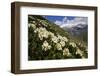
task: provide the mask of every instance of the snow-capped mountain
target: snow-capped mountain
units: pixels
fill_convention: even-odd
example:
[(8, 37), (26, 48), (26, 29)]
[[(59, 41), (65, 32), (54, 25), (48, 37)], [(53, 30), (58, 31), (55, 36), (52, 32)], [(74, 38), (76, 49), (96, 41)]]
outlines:
[(61, 21), (55, 21), (55, 24), (59, 25), (59, 26), (65, 30), (67, 32), (68, 32), (73, 36), (79, 37), (81, 39), (85, 41), (87, 41), (88, 25), (88, 20), (87, 19), (89, 18), (85, 17), (77, 17), (72, 20), (68, 20), (66, 17)]
[[(88, 28), (88, 26), (87, 25), (79, 24), (70, 28), (64, 27), (63, 28), (63, 29), (67, 31), (67, 30), (73, 35), (79, 35), (84, 32), (87, 32)], [(66, 28), (67, 29), (65, 29), (65, 28)]]
[(66, 27), (63, 27), (63, 29), (67, 32), (69, 32), (72, 36), (77, 37), (84, 41), (87, 41), (88, 28), (88, 26), (87, 25), (79, 24), (70, 28)]

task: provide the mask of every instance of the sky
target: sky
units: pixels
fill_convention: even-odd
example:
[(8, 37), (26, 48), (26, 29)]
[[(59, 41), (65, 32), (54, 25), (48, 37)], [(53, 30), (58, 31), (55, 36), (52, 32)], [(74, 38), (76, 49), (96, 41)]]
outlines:
[(79, 24), (88, 25), (88, 17), (83, 17), (69, 16), (44, 16), (45, 18), (54, 23), (60, 26), (61, 27), (66, 27), (70, 28), (74, 26), (77, 26)]
[(72, 16), (45, 16), (45, 18), (53, 22), (57, 21), (56, 20), (61, 21), (65, 18), (63, 17), (66, 17), (70, 20), (72, 20), (76, 17)]

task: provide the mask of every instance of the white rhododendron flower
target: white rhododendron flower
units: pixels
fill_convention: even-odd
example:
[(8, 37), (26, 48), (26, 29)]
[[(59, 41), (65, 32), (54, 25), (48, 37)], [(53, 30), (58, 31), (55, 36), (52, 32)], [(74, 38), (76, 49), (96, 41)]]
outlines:
[(28, 25), (30, 28), (30, 25), (33, 29), (37, 29), (36, 28), (35, 24), (29, 23)]
[(39, 28), (37, 28), (33, 31), (36, 33), (38, 32)]
[(83, 47), (82, 43), (79, 42), (78, 45), (81, 47)]
[(65, 37), (63, 37), (63, 40), (67, 42), (68, 42), (68, 39)]
[(51, 40), (55, 43), (59, 42), (58, 41), (58, 38), (55, 36), (53, 36)]
[(76, 54), (79, 54), (82, 58), (83, 55), (81, 50), (79, 49), (77, 49)]
[(59, 40), (68, 42), (68, 39), (66, 37), (62, 37), (62, 36), (58, 34), (57, 36)]
[(45, 28), (40, 27), (38, 28), (33, 32), (38, 32), (38, 35), (41, 41), (43, 38), (43, 37), (46, 38), (48, 38), (49, 34), (49, 31), (45, 30), (47, 29)]
[(65, 46), (65, 42), (64, 41), (60, 41), (61, 46), (64, 47)]
[(40, 40), (44, 40), (43, 39), (42, 33), (39, 33), (38, 36), (40, 39)]
[(76, 44), (73, 42), (68, 43), (73, 47), (76, 47)]
[(58, 39), (62, 40), (62, 36), (58, 34), (58, 36), (57, 34)]
[(37, 22), (33, 21), (31, 22), (34, 24)]
[(47, 41), (44, 41), (43, 46), (42, 44), (42, 49), (46, 51), (46, 50), (51, 49), (51, 45), (49, 45)]
[(63, 53), (64, 56), (70, 56), (72, 54), (70, 53), (68, 48), (64, 48)]
[(61, 44), (57, 43), (56, 46), (57, 50), (62, 50), (62, 48)]

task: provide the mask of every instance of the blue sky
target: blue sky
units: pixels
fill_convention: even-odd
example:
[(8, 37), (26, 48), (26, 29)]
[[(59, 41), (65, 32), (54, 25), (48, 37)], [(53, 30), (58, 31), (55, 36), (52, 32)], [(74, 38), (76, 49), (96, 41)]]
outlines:
[(66, 25), (69, 29), (70, 28), (74, 26), (77, 26), (79, 24), (88, 25), (88, 17), (84, 17), (74, 16), (42, 16), (44, 17), (48, 20), (56, 24), (61, 27), (66, 27)]
[(45, 18), (52, 22), (54, 22), (58, 20), (59, 21), (63, 21), (64, 18), (67, 17), (68, 20), (72, 20), (76, 17), (73, 16), (45, 16)]

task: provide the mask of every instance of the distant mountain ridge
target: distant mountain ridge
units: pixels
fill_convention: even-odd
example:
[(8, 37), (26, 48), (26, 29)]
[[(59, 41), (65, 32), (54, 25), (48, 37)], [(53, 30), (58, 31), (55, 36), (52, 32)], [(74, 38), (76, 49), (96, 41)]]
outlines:
[(88, 30), (88, 25), (84, 24), (79, 24), (70, 28), (66, 27), (67, 26), (63, 27), (64, 30), (68, 32), (73, 36), (77, 37), (82, 40), (86, 42), (87, 42)]

